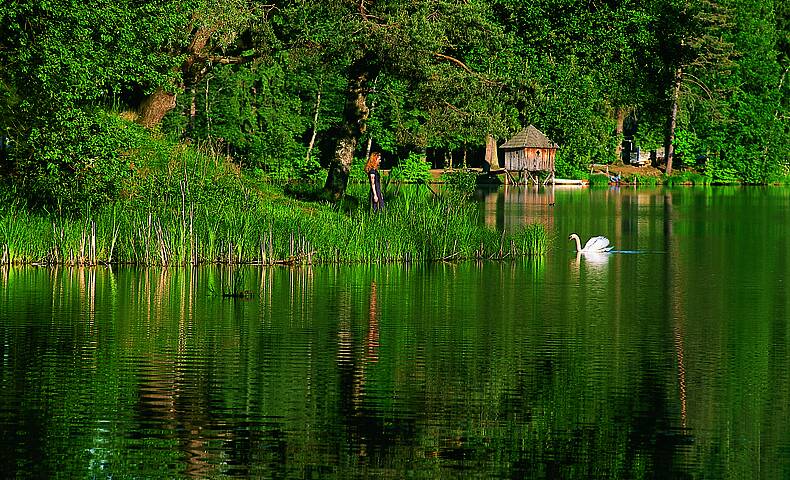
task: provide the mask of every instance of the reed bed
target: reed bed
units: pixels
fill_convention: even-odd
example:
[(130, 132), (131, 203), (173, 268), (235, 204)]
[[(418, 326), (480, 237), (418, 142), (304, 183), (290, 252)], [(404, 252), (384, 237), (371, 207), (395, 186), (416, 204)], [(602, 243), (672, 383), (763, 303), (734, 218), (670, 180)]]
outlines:
[(627, 183), (640, 186), (645, 186), (654, 187), (658, 185), (661, 179), (655, 176), (635, 174), (627, 177), (626, 182)]
[(600, 174), (591, 174), (588, 179), (590, 187), (595, 187), (608, 186), (610, 182), (610, 179), (608, 175)]
[[(0, 207), (0, 264), (81, 265), (114, 264), (159, 265), (372, 263), (497, 259), (544, 254), (546, 246), (546, 234), (542, 226), (532, 225), (512, 234), (499, 233), (480, 225), (473, 205), (423, 191), (414, 193), (402, 192), (390, 200), (384, 212), (371, 213), (363, 206), (347, 211), (324, 203), (307, 203), (286, 198), (271, 188), (255, 188), (245, 185), (241, 176), (230, 180), (181, 172), (184, 176), (178, 181), (154, 181), (144, 189), (147, 193), (101, 208), (87, 208), (79, 218), (50, 214), (32, 213), (19, 203), (10, 202)], [(364, 206), (366, 200), (360, 192), (357, 202)]]
[(665, 178), (664, 185), (671, 186), (686, 185), (705, 186), (710, 185), (712, 182), (711, 178), (699, 173), (688, 171), (679, 171), (670, 176)]

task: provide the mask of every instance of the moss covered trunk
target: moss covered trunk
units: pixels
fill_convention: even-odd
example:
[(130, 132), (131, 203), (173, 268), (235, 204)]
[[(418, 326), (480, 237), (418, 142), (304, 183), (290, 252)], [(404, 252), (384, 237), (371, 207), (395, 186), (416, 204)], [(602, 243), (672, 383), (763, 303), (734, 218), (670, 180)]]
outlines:
[(155, 92), (145, 99), (141, 105), (139, 111), (138, 123), (147, 128), (152, 128), (160, 124), (164, 116), (176, 106), (176, 97), (175, 93), (166, 92), (162, 88), (158, 88)]
[[(215, 29), (210, 27), (202, 26), (194, 30), (187, 52), (181, 67), (181, 81), (172, 83), (173, 90), (181, 91), (188, 87), (193, 86), (204, 77), (208, 71), (207, 62), (208, 57), (207, 45)], [(176, 94), (159, 87), (141, 103), (137, 122), (147, 128), (152, 128), (160, 124), (165, 115), (176, 107)], [(226, 58), (213, 59), (218, 63), (228, 63)]]
[(340, 199), (344, 194), (347, 186), (355, 151), (360, 138), (365, 131), (367, 121), (369, 114), (369, 109), (366, 102), (368, 93), (366, 85), (371, 76), (368, 71), (357, 71), (350, 82), (346, 94), (346, 100), (343, 117), (344, 121), (340, 127), (337, 135), (335, 151), (329, 166), (328, 176), (325, 185), (325, 189), (334, 200)]

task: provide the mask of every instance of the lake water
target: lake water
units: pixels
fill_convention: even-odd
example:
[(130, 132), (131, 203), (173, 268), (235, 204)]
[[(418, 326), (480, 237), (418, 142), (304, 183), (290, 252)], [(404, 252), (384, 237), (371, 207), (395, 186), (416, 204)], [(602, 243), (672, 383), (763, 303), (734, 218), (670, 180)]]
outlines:
[[(790, 479), (790, 260), (790, 189), (717, 187), (674, 189), (502, 189), (479, 194), (483, 222), (504, 230), (535, 220), (545, 224), (554, 243), (543, 259), (455, 264), (281, 268), (8, 268), (0, 269), (0, 466), (3, 478), (482, 478), (641, 478)], [(601, 257), (577, 258), (568, 234), (609, 236), (617, 252)], [(249, 299), (228, 299), (217, 294), (231, 284), (253, 291)]]

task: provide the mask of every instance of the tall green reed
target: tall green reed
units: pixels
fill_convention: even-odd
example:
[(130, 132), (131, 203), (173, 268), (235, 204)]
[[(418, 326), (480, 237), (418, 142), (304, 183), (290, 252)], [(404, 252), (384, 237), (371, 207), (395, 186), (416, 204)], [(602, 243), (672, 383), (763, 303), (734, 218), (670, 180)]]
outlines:
[(512, 234), (502, 234), (482, 226), (474, 206), (455, 197), (438, 195), (427, 189), (405, 189), (390, 199), (384, 212), (371, 213), (365, 207), (367, 190), (351, 186), (349, 190), (354, 208), (333, 206), (327, 203), (301, 202), (289, 199), (274, 187), (255, 183), (242, 176), (222, 158), (190, 153), (172, 157), (167, 165), (128, 187), (128, 198), (113, 205), (86, 207), (81, 217), (75, 218), (44, 213), (31, 213), (23, 205), (10, 202), (0, 207), (0, 262), (84, 265), (108, 264), (169, 265), (230, 264), (369, 263), (406, 262), (540, 255), (545, 251), (546, 236), (542, 226), (531, 226)]

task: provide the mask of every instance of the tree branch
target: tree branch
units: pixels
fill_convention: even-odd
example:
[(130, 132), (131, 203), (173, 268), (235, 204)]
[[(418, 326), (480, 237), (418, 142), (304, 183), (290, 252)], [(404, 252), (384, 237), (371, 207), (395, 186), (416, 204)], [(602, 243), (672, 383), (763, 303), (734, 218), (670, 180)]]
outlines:
[(229, 56), (218, 56), (210, 55), (204, 58), (211, 62), (225, 65), (234, 64), (240, 64), (251, 60), (251, 57)]
[(707, 95), (710, 100), (713, 100), (713, 96), (711, 90), (698, 78), (694, 76), (687, 72), (684, 72), (685, 77), (692, 83), (700, 87)]
[(455, 64), (468, 73), (476, 77), (486, 84), (493, 85), (501, 85), (500, 83), (489, 79), (471, 69), (471, 68), (462, 61), (454, 57), (437, 52), (433, 52), (434, 56), (444, 60), (447, 60)]
[(443, 103), (453, 111), (462, 116), (468, 116), (471, 114), (468, 112), (464, 111), (457, 107), (449, 103), (448, 101), (444, 100)]
[(358, 9), (360, 14), (365, 21), (371, 21), (371, 19), (376, 20), (376, 25), (381, 26), (387, 26), (378, 22), (382, 22), (382, 18), (369, 14), (366, 5), (366, 0), (359, 0), (359, 5)]
[(473, 75), (480, 76), (475, 72), (463, 62), (458, 59), (438, 52), (434, 52), (434, 55), (439, 58), (453, 62), (464, 70)]

